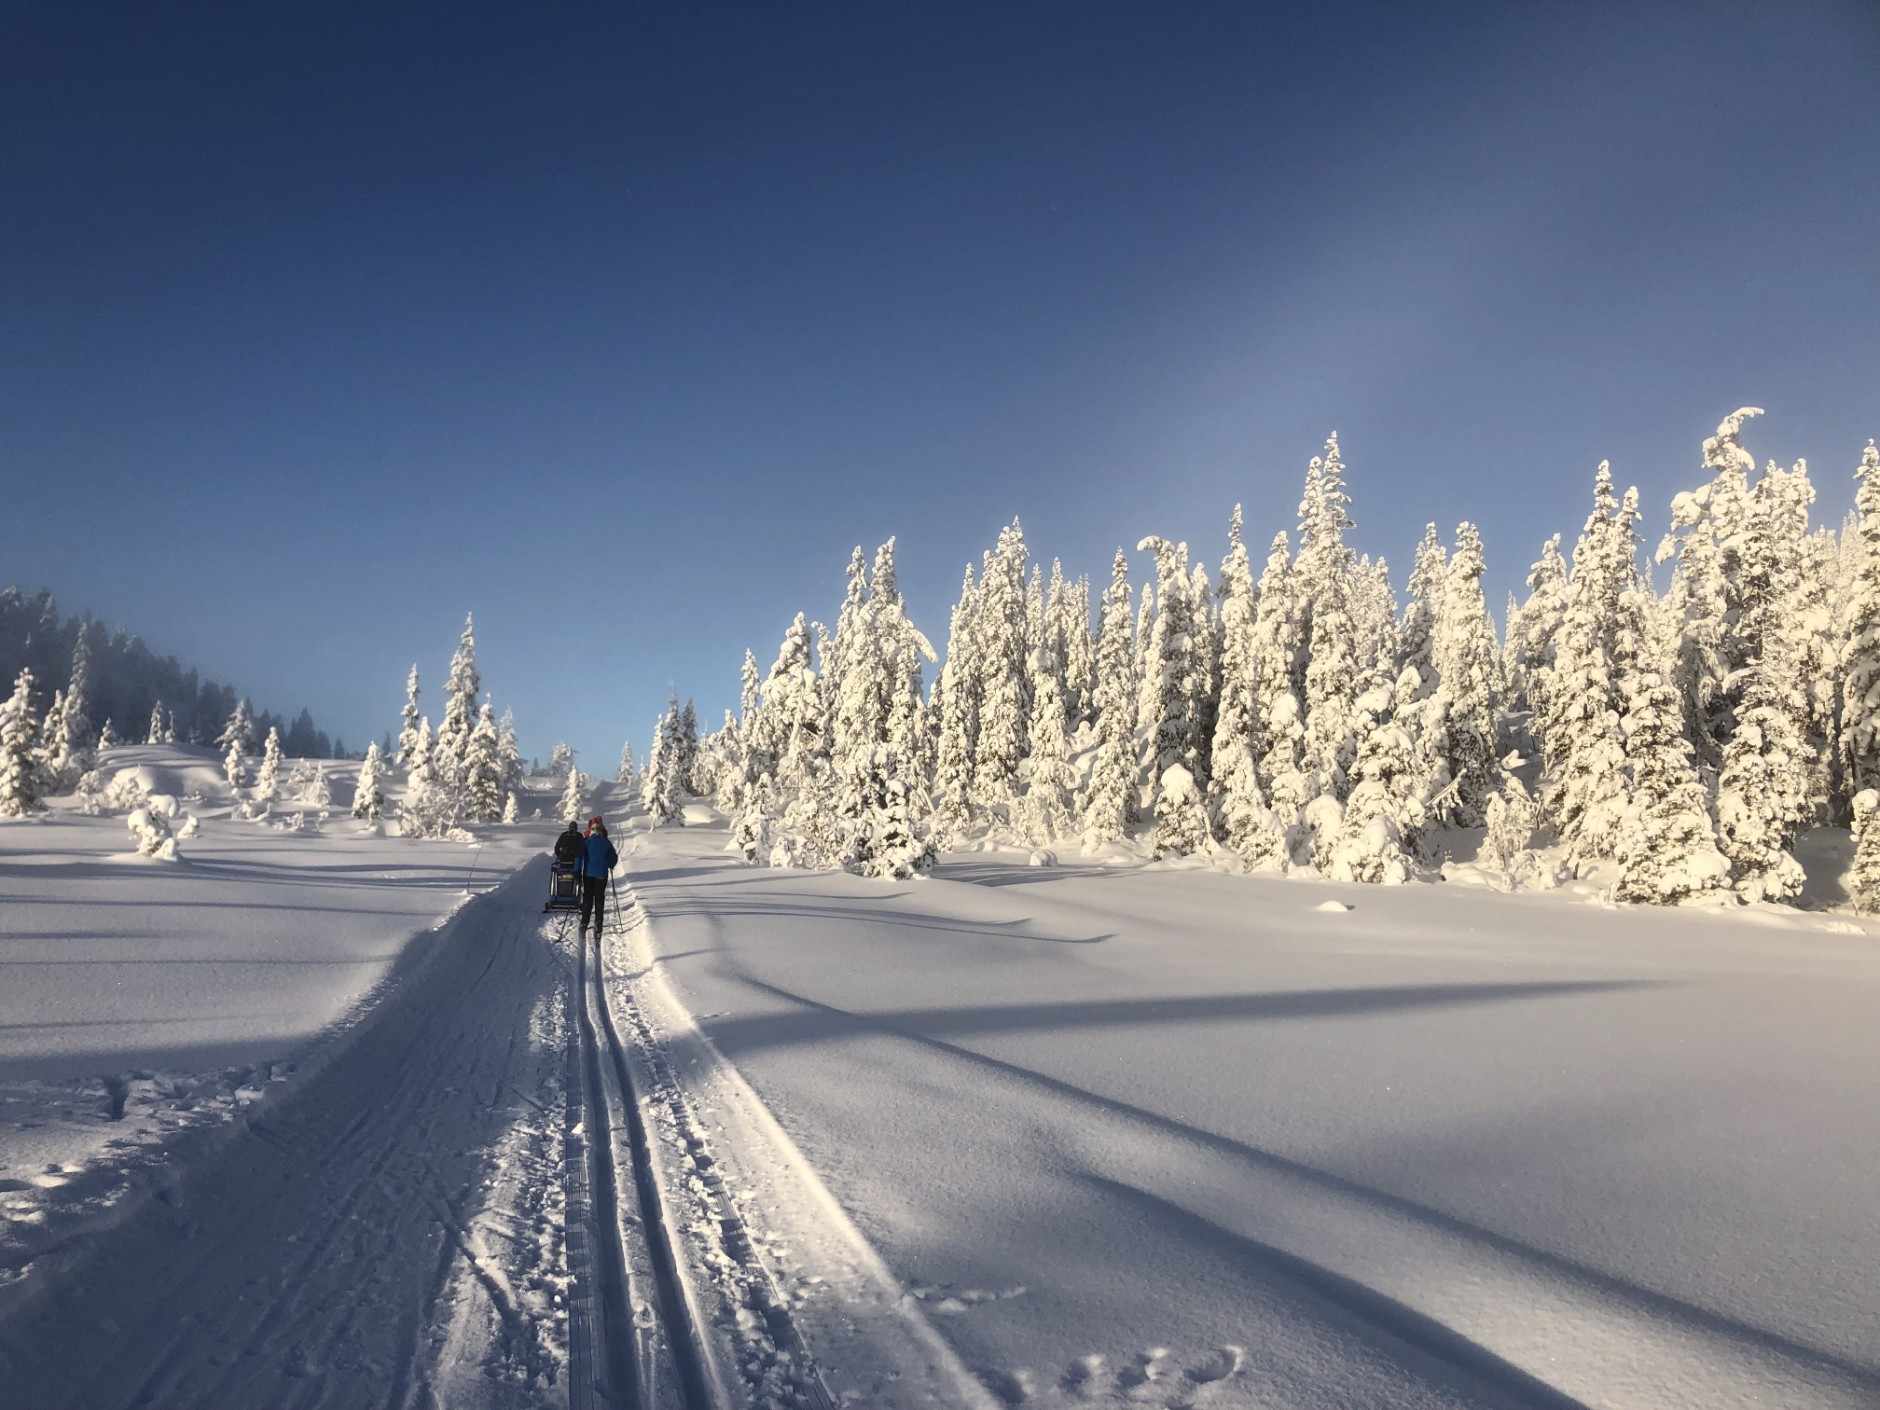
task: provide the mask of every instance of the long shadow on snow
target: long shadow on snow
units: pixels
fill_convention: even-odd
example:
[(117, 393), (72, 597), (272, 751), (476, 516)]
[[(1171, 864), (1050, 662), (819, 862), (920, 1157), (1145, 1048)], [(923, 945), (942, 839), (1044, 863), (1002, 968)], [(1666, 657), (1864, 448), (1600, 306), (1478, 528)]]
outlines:
[(1198, 1238), (1209, 1249), (1231, 1251), (1266, 1277), (1276, 1275), (1290, 1285), (1295, 1297), (1303, 1293), (1333, 1320), (1356, 1325), (1374, 1335), (1380, 1333), (1416, 1361), (1434, 1361), (1453, 1374), (1457, 1370), (1501, 1401), (1510, 1400), (1524, 1410), (1589, 1410), (1584, 1402), (1567, 1395), (1444, 1324), (1360, 1282), (1274, 1246), (1226, 1228), (1152, 1192), (1133, 1185), (1085, 1172), (1078, 1177), (1093, 1187), (1141, 1210), (1149, 1218), (1183, 1237)]
[(1021, 928), (1034, 924), (1028, 916), (1005, 921), (968, 922), (910, 910), (882, 910), (873, 904), (868, 908), (804, 905), (803, 900), (852, 900), (847, 897), (793, 897), (778, 905), (728, 903), (713, 895), (690, 903), (661, 898), (655, 908), (660, 917), (694, 916), (711, 918), (729, 916), (794, 918), (809, 917), (860, 924), (868, 928), (916, 929), (986, 938), (1069, 944), (1095, 944), (1115, 938), (1113, 933), (1071, 937), (1032, 932)]
[(707, 1028), (714, 1041), (737, 1051), (817, 1042), (835, 1035), (827, 1015), (840, 1012), (847, 1019), (901, 1036), (928, 1038), (938, 1034), (954, 1036), (1230, 1020), (1265, 1022), (1390, 1013), (1431, 1008), (1497, 1003), (1656, 987), (1655, 981), (1570, 981), (1406, 986), (1001, 1005), (856, 1012), (829, 1008), (748, 975), (744, 980), (754, 987), (820, 1011), (762, 1015), (712, 1021)]
[[(1283, 1175), (1482, 1246), (1508, 1258), (1628, 1300), (1658, 1316), (1691, 1329), (1761, 1347), (1872, 1388), (1880, 1404), (1880, 1370), (1629, 1281), (1605, 1271), (1524, 1242), (1439, 1209), (1128, 1103), (1089, 1091), (1059, 1079), (908, 1028), (895, 1027), (892, 1014), (857, 1014), (754, 979), (747, 980), (752, 986), (798, 1004), (825, 1020), (824, 1036), (883, 1034), (900, 1037), (1030, 1084), (1078, 1103), (1137, 1123), (1262, 1170)], [(1478, 986), (1498, 990), (1521, 989), (1578, 991), (1662, 987), (1657, 981), (1618, 981), (1607, 983), (1584, 983)], [(715, 1044), (724, 1024), (703, 1023)]]

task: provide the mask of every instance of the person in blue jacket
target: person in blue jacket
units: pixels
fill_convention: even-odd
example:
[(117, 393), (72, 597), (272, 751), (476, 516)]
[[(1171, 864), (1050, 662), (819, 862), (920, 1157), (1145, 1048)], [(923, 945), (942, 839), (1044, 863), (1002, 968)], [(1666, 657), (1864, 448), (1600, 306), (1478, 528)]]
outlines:
[(577, 869), (582, 878), (581, 937), (585, 940), (591, 917), (594, 933), (598, 941), (604, 921), (604, 908), (609, 876), (619, 860), (617, 852), (609, 840), (603, 818), (594, 815), (589, 821), (582, 852), (577, 859)]

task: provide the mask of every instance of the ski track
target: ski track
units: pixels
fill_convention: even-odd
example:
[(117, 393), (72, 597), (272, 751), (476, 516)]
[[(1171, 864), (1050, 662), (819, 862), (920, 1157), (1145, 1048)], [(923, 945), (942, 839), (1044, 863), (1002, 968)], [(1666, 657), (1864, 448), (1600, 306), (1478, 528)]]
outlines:
[(458, 914), (446, 941), (375, 1010), (325, 1069), (246, 1122), (224, 1148), (121, 1227), (99, 1238), (89, 1256), (0, 1328), (0, 1402), (43, 1410), (152, 1406), (542, 1405), (565, 1398), (559, 1155), (564, 1051), (558, 1016), (569, 965), (539, 924), (539, 872), (531, 866)]

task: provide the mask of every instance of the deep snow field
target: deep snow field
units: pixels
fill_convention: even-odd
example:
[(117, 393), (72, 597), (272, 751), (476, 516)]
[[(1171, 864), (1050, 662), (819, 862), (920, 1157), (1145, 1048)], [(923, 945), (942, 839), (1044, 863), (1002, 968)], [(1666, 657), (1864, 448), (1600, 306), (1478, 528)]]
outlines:
[[(1453, 883), (1388, 889), (1070, 854), (1041, 866), (1004, 851), (944, 857), (933, 876), (905, 883), (744, 867), (708, 808), (656, 831), (604, 795), (617, 824), (623, 924), (609, 934), (603, 968), (678, 1182), (735, 1202), (753, 1249), (731, 1268), (703, 1218), (684, 1226), (707, 1268), (747, 1277), (757, 1260), (782, 1292), (811, 1355), (845, 1404), (874, 1407), (1550, 1407), (1880, 1406), (1880, 942), (1845, 914), (1625, 908), (1600, 903), (1598, 884), (1506, 895), (1452, 865)], [(331, 815), (299, 832), (230, 818), (218, 762), (205, 750), (114, 750), (112, 762), (187, 800), (201, 827), (175, 864), (132, 854), (123, 815), (50, 814), (0, 826), (0, 1405), (365, 1404), (531, 1407), (568, 1403), (568, 1287), (563, 1198), (573, 1148), (567, 927), (541, 917), (537, 861), (553, 820), (483, 830), (481, 847), (383, 836), (346, 816), (354, 766), (334, 766)], [(1811, 895), (1833, 900), (1841, 840), (1810, 839)]]
[(1457, 885), (1367, 888), (1151, 867), (1028, 864), (1025, 854), (951, 854), (929, 879), (900, 883), (746, 868), (725, 857), (718, 827), (636, 834), (625, 867), (648, 921), (637, 933), (671, 995), (750, 1084), (958, 1356), (1007, 1403), (1310, 1406), (1880, 1406), (1880, 1221), (1873, 1216), (1880, 1134), (1880, 946), (1849, 919), (1768, 908), (1671, 911), (1601, 906), (1579, 889), (1513, 896)]

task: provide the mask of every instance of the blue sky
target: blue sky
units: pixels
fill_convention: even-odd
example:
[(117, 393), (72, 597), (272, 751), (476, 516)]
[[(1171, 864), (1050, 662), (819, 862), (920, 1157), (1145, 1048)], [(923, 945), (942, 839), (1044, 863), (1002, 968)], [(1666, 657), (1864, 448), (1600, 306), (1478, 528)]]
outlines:
[(1336, 427), (1349, 462), (1359, 546), (1406, 570), (1423, 523), (1482, 525), (1497, 605), (1552, 532), (1577, 530), (1600, 458), (1641, 489), (1655, 539), (1671, 493), (1694, 482), (1699, 440), (1737, 405), (1768, 407), (1748, 441), (1760, 459), (1808, 457), (1829, 519), (1846, 510), (1857, 454), (1880, 420), (1880, 6), (1704, 3), (1576, 4), (9, 6), (0, 16), (0, 581), (43, 587), (283, 709), (308, 704), (322, 728), (360, 742), (394, 722), (407, 664), (421, 662), (430, 708), (464, 611), (476, 611), (485, 679), (534, 754), (567, 737), (593, 772), (645, 739), (669, 688), (695, 695), (708, 722), (732, 699), (745, 645), (767, 665), (793, 612), (833, 617), (849, 548), (893, 535), (919, 621), (939, 637), (962, 569), (1016, 513), (1036, 553), (1103, 576), (1113, 548), (1154, 532), (1186, 539), (1213, 565), (1237, 500), (1256, 546), (1290, 523), (1305, 462)]

